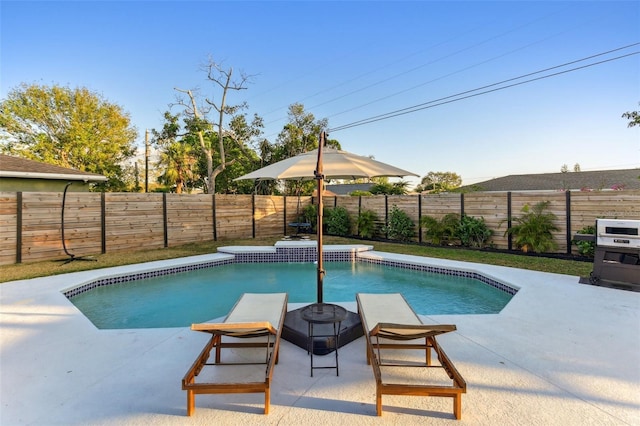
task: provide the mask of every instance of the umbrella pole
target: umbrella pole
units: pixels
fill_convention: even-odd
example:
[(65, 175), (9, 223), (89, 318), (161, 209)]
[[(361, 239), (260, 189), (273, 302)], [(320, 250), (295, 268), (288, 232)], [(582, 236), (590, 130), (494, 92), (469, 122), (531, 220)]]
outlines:
[(317, 303), (323, 303), (323, 280), (325, 272), (323, 268), (323, 195), (324, 178), (323, 171), (322, 152), (325, 141), (325, 134), (323, 131), (320, 135), (317, 162), (315, 173), (315, 177), (317, 181), (318, 204), (317, 217)]

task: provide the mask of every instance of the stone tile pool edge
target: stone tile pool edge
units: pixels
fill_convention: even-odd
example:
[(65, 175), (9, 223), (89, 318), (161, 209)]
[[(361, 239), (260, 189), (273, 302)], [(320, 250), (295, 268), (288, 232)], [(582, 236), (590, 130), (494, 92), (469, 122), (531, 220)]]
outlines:
[[(118, 272), (96, 270), (94, 278), (62, 290), (63, 295), (68, 299), (99, 287), (143, 279), (237, 263), (315, 262), (317, 258), (317, 243), (313, 241), (281, 241), (272, 246), (230, 246), (218, 248), (217, 254), (194, 256), (166, 261), (157, 261), (117, 268)], [(374, 251), (371, 245), (328, 245), (323, 247), (323, 261), (365, 262), (400, 268), (457, 276), (475, 279), (513, 296), (521, 289), (513, 284), (474, 269), (459, 266), (460, 262), (416, 256)]]

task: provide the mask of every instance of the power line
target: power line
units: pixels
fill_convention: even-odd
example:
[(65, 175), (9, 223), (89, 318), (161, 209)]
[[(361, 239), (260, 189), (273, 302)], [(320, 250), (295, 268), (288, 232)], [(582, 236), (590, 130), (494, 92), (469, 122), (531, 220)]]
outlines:
[[(473, 49), (498, 39), (544, 20), (556, 13), (552, 13), (537, 17), (532, 20), (516, 26), (505, 31), (453, 52), (404, 71), (395, 74), (391, 76), (375, 82), (366, 86), (349, 92), (312, 106), (308, 108), (310, 110), (339, 100), (369, 89), (402, 76)], [(439, 42), (420, 50), (359, 75), (328, 88), (323, 89), (313, 94), (300, 99), (295, 102), (298, 103), (360, 80), (366, 76), (371, 75), (407, 59), (430, 50), (438, 46), (442, 46), (459, 38), (463, 35), (471, 33), (483, 28), (482, 25), (462, 33), (456, 34), (444, 41)], [(520, 47), (507, 53), (471, 66), (439, 78), (440, 79), (510, 54), (528, 47), (534, 44), (539, 43), (542, 39), (524, 46)], [(382, 99), (371, 102), (334, 115), (335, 116), (377, 102)], [(287, 108), (288, 106), (279, 107), (267, 112), (264, 116), (268, 115)], [(272, 124), (283, 120), (287, 117), (279, 117), (266, 122), (267, 125)], [(413, 87), (386, 97), (394, 96), (413, 89), (416, 87)], [(276, 87), (281, 87), (292, 81), (299, 80), (299, 76)], [(430, 83), (428, 82), (421, 85)]]
[(469, 90), (409, 107), (352, 122), (344, 125), (329, 129), (328, 132), (334, 132), (375, 122), (447, 104), (517, 86), (548, 78), (583, 69), (625, 58), (630, 56), (637, 55), (640, 51), (631, 52), (631, 53), (565, 70), (526, 80), (487, 90), (481, 90), (497, 86), (534, 75), (564, 67), (635, 46), (640, 45), (639, 42), (562, 64), (501, 81), (499, 82)]

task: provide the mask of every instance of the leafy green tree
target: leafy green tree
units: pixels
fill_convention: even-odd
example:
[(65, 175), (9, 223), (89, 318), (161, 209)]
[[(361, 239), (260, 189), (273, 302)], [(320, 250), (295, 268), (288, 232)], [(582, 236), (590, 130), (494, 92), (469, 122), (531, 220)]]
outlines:
[(622, 114), (622, 118), (628, 119), (629, 120), (628, 127), (631, 127), (640, 126), (640, 112), (636, 111), (630, 111)]
[(295, 103), (289, 106), (287, 123), (277, 137), (276, 145), (277, 149), (273, 152), (276, 154), (275, 162), (318, 148), (318, 140), (320, 132), (328, 127), (328, 119), (317, 120), (313, 114), (305, 111), (303, 105), (299, 103)]
[(135, 153), (136, 128), (132, 125), (129, 115), (119, 106), (109, 102), (99, 95), (91, 92), (86, 88), (72, 88), (56, 85), (51, 86), (23, 84), (10, 92), (0, 104), (0, 139), (2, 143), (1, 150), (5, 153), (60, 166), (103, 175), (110, 180), (97, 186), (98, 190), (123, 191), (133, 183), (129, 181), (131, 174), (126, 169), (125, 164)]
[(451, 191), (460, 187), (462, 183), (462, 178), (457, 174), (453, 172), (431, 172), (421, 179), (421, 184), (416, 187), (416, 192), (421, 192), (428, 191), (432, 193), (438, 193)]
[[(273, 145), (262, 144), (260, 151), (261, 167), (266, 166), (317, 148), (318, 146), (320, 132), (328, 127), (328, 119), (317, 120), (313, 114), (305, 111), (304, 105), (296, 103), (289, 106), (288, 121), (284, 126)], [(316, 187), (314, 181), (299, 182), (293, 181), (284, 181), (285, 195), (310, 195)], [(328, 139), (326, 145), (339, 149), (341, 144), (336, 140)]]

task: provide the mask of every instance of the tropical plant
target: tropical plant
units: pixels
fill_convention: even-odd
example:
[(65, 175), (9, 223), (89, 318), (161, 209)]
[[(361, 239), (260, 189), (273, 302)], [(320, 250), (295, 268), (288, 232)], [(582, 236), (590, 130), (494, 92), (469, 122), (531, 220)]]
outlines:
[[(578, 249), (578, 253), (583, 256), (594, 257), (595, 249), (595, 241), (573, 240), (572, 239), (572, 243), (576, 245)], [(590, 225), (584, 227), (576, 233), (579, 234), (586, 234), (595, 235), (596, 231), (595, 226)]]
[(376, 228), (375, 223), (377, 220), (377, 216), (374, 211), (369, 210), (361, 211), (357, 218), (357, 231), (359, 235), (364, 238), (372, 238), (376, 232)]
[(415, 225), (407, 213), (400, 209), (394, 204), (389, 214), (389, 220), (387, 225), (382, 230), (387, 233), (389, 239), (404, 241), (410, 240), (415, 234)]
[(421, 219), (421, 224), (426, 240), (432, 244), (441, 245), (450, 242), (456, 238), (456, 234), (459, 224), (459, 215), (453, 213), (449, 213), (439, 220), (431, 216), (423, 216)]
[(532, 207), (527, 203), (521, 210), (524, 214), (513, 219), (516, 224), (505, 231), (504, 235), (510, 235), (514, 237), (516, 246), (524, 252), (530, 251), (539, 253), (553, 251), (557, 249), (557, 245), (553, 239), (552, 231), (557, 231), (560, 229), (553, 223), (557, 218), (555, 214), (551, 212), (546, 212), (550, 203), (549, 201), (540, 201)]
[(456, 232), (457, 237), (463, 246), (481, 248), (487, 245), (494, 231), (488, 228), (483, 217), (479, 218), (463, 215), (460, 219)]
[(325, 209), (326, 219), (325, 221), (327, 229), (327, 233), (332, 235), (339, 236), (346, 236), (350, 235), (351, 221), (347, 210), (344, 207), (338, 206), (332, 209)]

